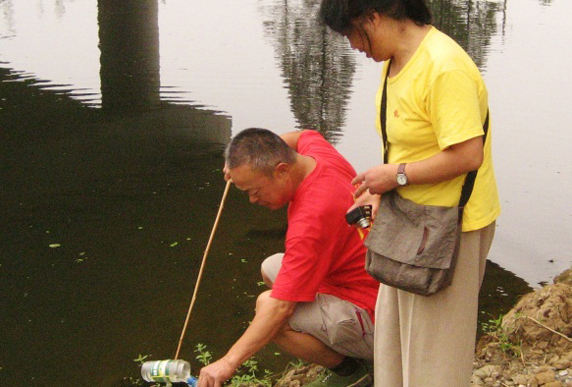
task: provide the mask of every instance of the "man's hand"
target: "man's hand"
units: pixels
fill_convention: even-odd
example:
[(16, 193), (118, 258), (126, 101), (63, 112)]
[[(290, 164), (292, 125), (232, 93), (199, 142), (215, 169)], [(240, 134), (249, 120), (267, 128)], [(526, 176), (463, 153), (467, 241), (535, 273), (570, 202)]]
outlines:
[(236, 370), (224, 357), (217, 361), (206, 366), (201, 369), (198, 380), (197, 387), (220, 387), (227, 380), (233, 376)]
[(224, 177), (225, 181), (227, 181), (231, 180), (231, 178), (228, 166), (225, 162), (225, 164), (223, 170)]
[(258, 296), (256, 307), (256, 313), (250, 325), (241, 337), (221, 359), (201, 369), (197, 387), (219, 387), (236, 372), (236, 369), (259, 350), (274, 338), (293, 313), (296, 307), (297, 303), (278, 299), (270, 297), (271, 291), (267, 291)]

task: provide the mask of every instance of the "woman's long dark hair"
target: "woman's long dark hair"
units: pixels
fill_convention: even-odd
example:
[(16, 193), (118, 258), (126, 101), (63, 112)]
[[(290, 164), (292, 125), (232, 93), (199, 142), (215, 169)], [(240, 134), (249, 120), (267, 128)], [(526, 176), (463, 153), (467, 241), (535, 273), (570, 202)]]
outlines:
[(352, 21), (368, 15), (369, 13), (376, 12), (387, 16), (396, 20), (410, 20), (419, 25), (423, 25), (430, 24), (432, 19), (430, 11), (424, 0), (322, 0), (319, 13), (320, 19), (329, 27), (333, 30), (339, 33), (347, 33), (353, 28)]

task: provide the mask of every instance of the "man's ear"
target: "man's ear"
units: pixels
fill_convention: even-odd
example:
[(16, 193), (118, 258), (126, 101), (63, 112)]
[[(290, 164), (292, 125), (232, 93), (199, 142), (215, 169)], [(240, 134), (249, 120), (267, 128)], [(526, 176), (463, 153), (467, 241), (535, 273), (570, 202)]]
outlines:
[(275, 166), (274, 173), (274, 178), (276, 179), (280, 179), (287, 178), (289, 175), (291, 169), (291, 165), (287, 163), (279, 163), (279, 164)]

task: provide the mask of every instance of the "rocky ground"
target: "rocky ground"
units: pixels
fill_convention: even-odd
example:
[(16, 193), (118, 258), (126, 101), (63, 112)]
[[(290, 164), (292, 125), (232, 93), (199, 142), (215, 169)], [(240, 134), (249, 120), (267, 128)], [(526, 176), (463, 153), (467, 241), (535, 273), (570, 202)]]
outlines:
[(504, 316), (501, 321), (491, 323), (487, 328), (487, 334), (480, 338), (477, 346), (472, 383), (477, 386), (555, 387), (572, 386), (572, 268), (554, 279), (554, 284), (546, 285), (524, 296), (511, 311)]

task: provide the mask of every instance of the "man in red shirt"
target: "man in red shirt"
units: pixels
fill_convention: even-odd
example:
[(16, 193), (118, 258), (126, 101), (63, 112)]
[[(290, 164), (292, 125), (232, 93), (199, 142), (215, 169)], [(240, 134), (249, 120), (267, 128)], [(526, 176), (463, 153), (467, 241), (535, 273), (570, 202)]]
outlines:
[(307, 361), (322, 365), (329, 370), (327, 378), (320, 378), (312, 382), (310, 386), (368, 386), (372, 380), (363, 364), (356, 359), (373, 360), (373, 316), (379, 284), (365, 272), (365, 252), (360, 233), (356, 228), (348, 226), (345, 220), (347, 209), (352, 206), (354, 187), (350, 184), (356, 173), (349, 163), (317, 132), (312, 130), (293, 132), (279, 136), (267, 130), (252, 128), (241, 132), (233, 138), (226, 152), (225, 179), (232, 179), (236, 187), (248, 194), (251, 202), (273, 209), (278, 209), (288, 204), (288, 225), (284, 254), (275, 254), (264, 261), (262, 267), (263, 278), (271, 290), (262, 293), (257, 300), (255, 317), (242, 336), (221, 359), (201, 369), (198, 387), (218, 386), (231, 377), (242, 363), (271, 341), (292, 355)]

